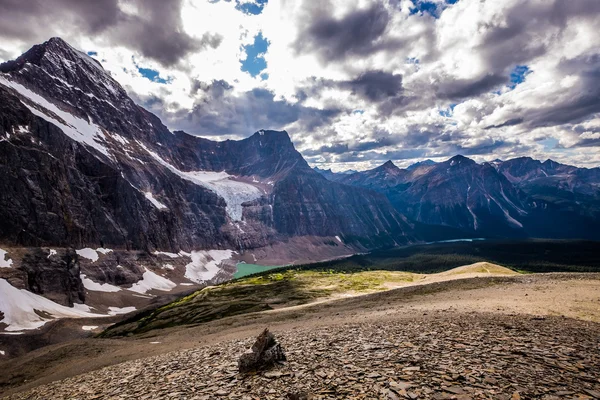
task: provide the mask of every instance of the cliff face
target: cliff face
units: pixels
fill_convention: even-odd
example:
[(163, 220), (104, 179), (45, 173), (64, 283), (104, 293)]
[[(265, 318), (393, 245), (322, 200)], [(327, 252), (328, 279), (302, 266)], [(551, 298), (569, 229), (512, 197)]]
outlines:
[(298, 235), (345, 236), (366, 244), (373, 237), (382, 237), (387, 242), (405, 242), (410, 239), (410, 227), (384, 197), (374, 192), (329, 182), (313, 171), (295, 149), (286, 132), (260, 131), (245, 140), (217, 142), (195, 137), (179, 131), (171, 133), (155, 116), (135, 104), (120, 85), (95, 61), (57, 38), (33, 48), (15, 61), (0, 65), (0, 175), (0, 219), (0, 242), (18, 246), (108, 246), (118, 248), (171, 251), (218, 248), (244, 249), (262, 247), (279, 240)]

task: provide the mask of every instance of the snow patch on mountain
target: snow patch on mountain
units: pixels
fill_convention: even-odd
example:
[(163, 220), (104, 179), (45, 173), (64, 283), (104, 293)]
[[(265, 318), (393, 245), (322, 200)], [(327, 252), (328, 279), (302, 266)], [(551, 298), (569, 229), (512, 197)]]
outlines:
[(168, 252), (156, 251), (152, 254), (159, 255), (163, 255), (167, 256), (171, 258), (176, 258), (181, 257), (181, 254), (174, 253)]
[(134, 306), (130, 306), (128, 307), (122, 307), (124, 308), (116, 307), (109, 307), (108, 315), (112, 316), (116, 315), (125, 314), (138, 310)]
[(201, 283), (209, 280), (215, 277), (220, 270), (219, 266), (223, 260), (230, 259), (234, 252), (231, 250), (210, 250), (208, 251), (192, 251), (191, 256), (192, 262), (186, 265), (185, 278), (197, 283)]
[(78, 255), (88, 259), (92, 261), (93, 262), (97, 261), (99, 258), (99, 256), (96, 250), (89, 248), (82, 248), (84, 249), (75, 250)]
[[(53, 318), (74, 318), (101, 317), (101, 314), (92, 313), (90, 307), (79, 304), (72, 308), (61, 305), (54, 302), (39, 295), (30, 292), (24, 289), (18, 289), (9, 284), (5, 279), (0, 279), (0, 310), (4, 316), (0, 322), (9, 325), (5, 330), (11, 332), (25, 330), (36, 329), (42, 326)], [(47, 314), (52, 317), (40, 317), (40, 313)]]
[(87, 278), (85, 274), (80, 274), (80, 278), (83, 284), (86, 289), (91, 291), (106, 292), (110, 293), (111, 292), (117, 292), (122, 289), (116, 286), (106, 283), (99, 283), (95, 282), (88, 278)]
[(142, 294), (154, 289), (162, 291), (169, 291), (176, 287), (176, 284), (169, 280), (151, 271), (146, 267), (142, 279), (133, 285), (128, 290), (136, 292)]
[(7, 255), (7, 251), (4, 250), (0, 248), (0, 268), (11, 268), (11, 266), (13, 262)]
[(241, 221), (243, 208), (242, 203), (255, 200), (261, 197), (263, 193), (259, 188), (245, 182), (233, 180), (234, 176), (230, 175), (223, 171), (219, 172), (209, 171), (182, 171), (163, 160), (159, 155), (149, 149), (142, 143), (138, 141), (138, 144), (143, 148), (155, 159), (161, 164), (180, 177), (198, 185), (207, 188), (223, 198), (226, 203), (226, 210), (231, 219), (235, 221)]
[[(15, 82), (6, 79), (0, 75), (0, 84), (13, 89), (29, 101), (23, 103), (31, 112), (61, 129), (67, 136), (76, 141), (91, 147), (110, 158), (113, 159), (108, 150), (102, 143), (107, 139), (100, 127), (90, 121), (86, 121), (60, 109), (55, 105), (40, 95)], [(34, 106), (27, 103), (32, 102)]]
[(167, 206), (162, 203), (155, 198), (151, 192), (145, 192), (144, 194), (146, 198), (147, 199), (158, 209), (167, 209)]
[(105, 255), (113, 251), (112, 249), (102, 248), (93, 249), (89, 248), (82, 248), (84, 249), (75, 250), (78, 255), (88, 259), (92, 261), (92, 262), (96, 262), (99, 258), (98, 252), (99, 253), (101, 253)]

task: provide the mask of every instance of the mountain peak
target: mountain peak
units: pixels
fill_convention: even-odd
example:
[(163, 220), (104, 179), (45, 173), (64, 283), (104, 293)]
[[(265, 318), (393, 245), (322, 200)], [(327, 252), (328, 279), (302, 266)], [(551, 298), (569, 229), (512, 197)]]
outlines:
[(462, 155), (455, 155), (455, 156), (451, 158), (446, 162), (450, 164), (450, 166), (459, 165), (472, 165), (477, 163), (473, 160), (469, 158)]
[(386, 169), (395, 169), (393, 170), (399, 169), (390, 159), (380, 166), (383, 168)]
[(410, 170), (412, 170), (418, 167), (425, 166), (431, 166), (437, 164), (436, 162), (430, 159), (425, 159), (427, 160), (420, 161), (412, 164), (408, 167), (405, 169)]

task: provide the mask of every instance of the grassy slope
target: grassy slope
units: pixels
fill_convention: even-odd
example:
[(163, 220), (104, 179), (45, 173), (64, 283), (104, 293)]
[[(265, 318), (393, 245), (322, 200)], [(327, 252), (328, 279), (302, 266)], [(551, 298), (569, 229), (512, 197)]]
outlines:
[(209, 287), (162, 307), (139, 314), (111, 327), (99, 336), (104, 337), (122, 336), (142, 333), (157, 329), (175, 326), (201, 323), (234, 315), (304, 304), (323, 298), (327, 298), (346, 293), (364, 293), (386, 289), (397, 284), (423, 280), (424, 274), (446, 271), (446, 275), (482, 272), (505, 273), (494, 265), (481, 264), (462, 270), (448, 270), (461, 266), (487, 261), (503, 265), (520, 272), (577, 272), (600, 271), (600, 243), (584, 241), (497, 241), (452, 243), (412, 246), (392, 249), (328, 262), (283, 268), (247, 277), (214, 287)]

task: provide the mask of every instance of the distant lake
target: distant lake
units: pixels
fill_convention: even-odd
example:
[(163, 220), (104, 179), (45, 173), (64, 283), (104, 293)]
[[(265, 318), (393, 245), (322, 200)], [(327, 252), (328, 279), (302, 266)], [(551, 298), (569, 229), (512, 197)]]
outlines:
[(465, 242), (482, 241), (487, 239), (483, 238), (466, 238), (464, 239), (459, 239), (445, 240), (441, 241), (427, 242), (426, 244), (445, 243)]
[(243, 262), (236, 264), (237, 270), (233, 277), (235, 279), (241, 278), (250, 275), (278, 268), (284, 267), (284, 265), (272, 266), (266, 266), (254, 264), (249, 264)]

